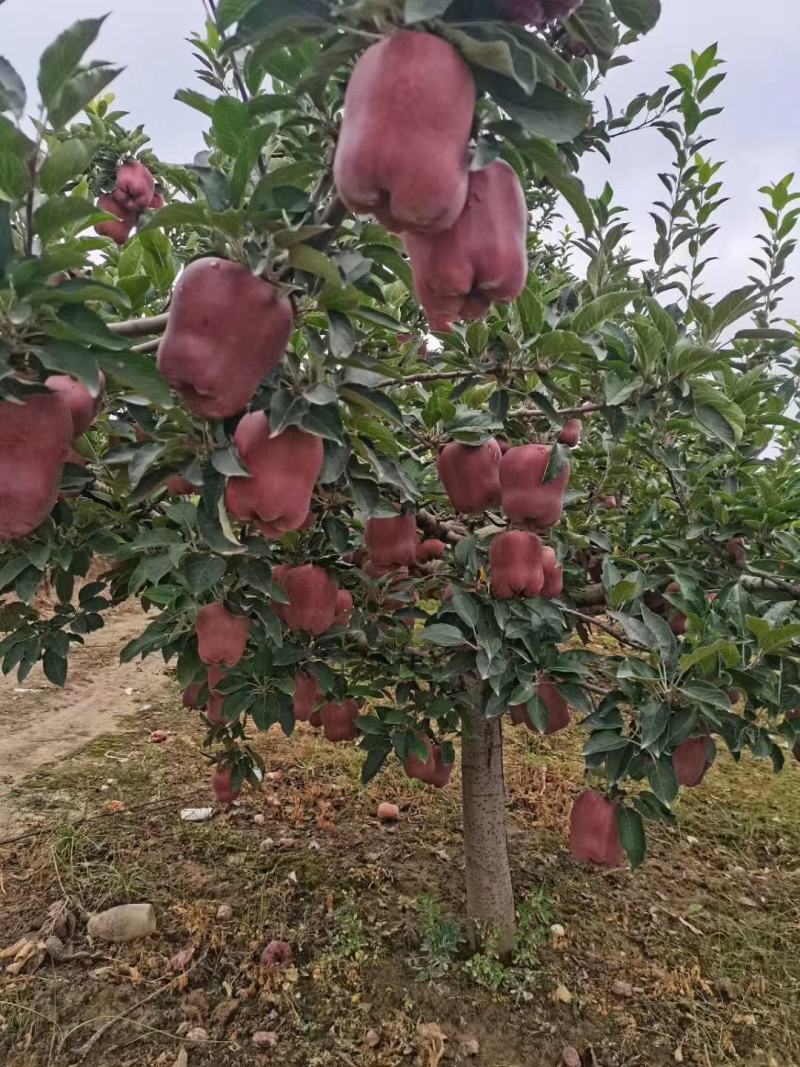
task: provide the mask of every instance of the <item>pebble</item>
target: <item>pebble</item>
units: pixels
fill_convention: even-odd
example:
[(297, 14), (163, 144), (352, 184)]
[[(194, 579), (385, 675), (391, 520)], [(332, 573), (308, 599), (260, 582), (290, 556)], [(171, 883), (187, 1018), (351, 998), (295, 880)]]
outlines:
[(633, 988), (631, 984), (625, 981), (617, 979), (612, 983), (612, 992), (616, 995), (622, 997), (629, 997), (633, 996)]
[(149, 903), (121, 905), (90, 915), (87, 926), (87, 932), (90, 937), (113, 942), (126, 942), (142, 938), (156, 932), (157, 925), (154, 907)]
[(278, 1040), (278, 1036), (276, 1032), (272, 1031), (257, 1031), (252, 1036), (251, 1041), (256, 1047), (263, 1048), (270, 1048), (275, 1046)]
[(399, 819), (399, 807), (395, 804), (388, 802), (383, 802), (378, 806), (377, 813), (378, 819), (382, 821), (395, 822)]
[(321, 847), (320, 843), (317, 841), (312, 839), (309, 843), (308, 848), (312, 851), (320, 851)]
[(267, 776), (266, 776), (268, 780), (277, 783), (281, 783), (283, 776), (281, 770), (276, 770), (274, 771), (268, 772)]
[(369, 1029), (365, 1036), (365, 1042), (369, 1048), (373, 1048), (377, 1046), (381, 1040), (380, 1035), (375, 1029)]
[(262, 813), (258, 813), (253, 816), (253, 823), (257, 825), (263, 825), (266, 821), (266, 816)]
[(581, 1067), (581, 1058), (578, 1050), (571, 1046), (566, 1046), (562, 1053), (562, 1063), (563, 1067)]
[(216, 919), (224, 921), (229, 920), (233, 917), (233, 909), (231, 905), (224, 903), (219, 905), (216, 915)]
[(554, 993), (554, 998), (559, 1002), (566, 1004), (570, 1004), (573, 998), (572, 994), (565, 985), (559, 983)]
[(297, 843), (296, 839), (290, 836), (285, 836), (278, 839), (278, 847), (287, 849), (296, 847)]
[(209, 807), (204, 807), (200, 808), (189, 808), (181, 809), (180, 814), (181, 821), (194, 822), (201, 822), (209, 820), (213, 814), (213, 808)]
[(270, 836), (261, 840), (259, 844), (259, 849), (263, 851), (271, 850), (274, 846), (275, 842)]
[(551, 936), (555, 938), (564, 938), (566, 935), (566, 931), (563, 925), (557, 923), (550, 926), (550, 930)]
[(209, 1034), (204, 1028), (197, 1026), (188, 1030), (185, 1036), (187, 1041), (196, 1044), (203, 1044), (209, 1040)]
[(463, 1056), (468, 1057), (477, 1057), (480, 1051), (480, 1045), (477, 1039), (473, 1038), (469, 1038), (461, 1041), (460, 1046), (460, 1051)]

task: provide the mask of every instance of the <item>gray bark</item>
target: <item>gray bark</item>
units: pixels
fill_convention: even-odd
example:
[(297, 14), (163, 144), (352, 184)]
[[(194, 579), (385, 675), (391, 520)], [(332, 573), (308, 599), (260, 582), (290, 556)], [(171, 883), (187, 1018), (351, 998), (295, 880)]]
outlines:
[(487, 720), (481, 713), (477, 697), (478, 684), (471, 684), (470, 689), (475, 698), (464, 718), (464, 734), (462, 742), (462, 767), (463, 817), (467, 904), (471, 945), (477, 949), (482, 934), (491, 929), (501, 958), (507, 962), (514, 948), (516, 929), (515, 909), (508, 853), (506, 827), (506, 804), (503, 767), (502, 737), (500, 719)]

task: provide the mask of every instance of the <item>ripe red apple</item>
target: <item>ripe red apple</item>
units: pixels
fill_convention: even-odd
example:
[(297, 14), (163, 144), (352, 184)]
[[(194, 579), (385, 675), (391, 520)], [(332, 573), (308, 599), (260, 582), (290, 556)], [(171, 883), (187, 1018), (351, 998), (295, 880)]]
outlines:
[(325, 738), (332, 742), (354, 741), (359, 735), (356, 725), (358, 717), (358, 703), (352, 699), (347, 699), (340, 703), (325, 703), (320, 710), (320, 716)]
[(157, 190), (153, 195), (153, 196), (148, 206), (148, 210), (153, 211), (157, 211), (164, 207), (165, 202), (163, 196)]
[(293, 966), (293, 955), (292, 950), (288, 943), (283, 941), (271, 940), (261, 953), (260, 960), (260, 965), (268, 969), (275, 970), (281, 970)]
[(194, 485), (181, 475), (175, 474), (171, 474), (166, 478), (164, 483), (167, 490), (172, 496), (188, 496), (197, 494), (201, 491), (201, 487)]
[(316, 675), (297, 672), (295, 676), (295, 686), (293, 700), (293, 713), (296, 721), (308, 722), (318, 703), (320, 697), (319, 684)]
[(526, 522), (541, 530), (546, 530), (558, 522), (563, 510), (563, 497), (569, 478), (570, 471), (569, 464), (565, 465), (556, 478), (543, 482), (551, 458), (551, 446), (540, 444), (531, 444), (512, 448), (503, 455), (500, 466), (500, 478), (502, 493), (502, 506), (511, 522)]
[(233, 667), (242, 657), (246, 647), (249, 629), (249, 621), (245, 616), (232, 615), (221, 601), (201, 607), (197, 615), (196, 630), (198, 641), (198, 653), (202, 661), (207, 664), (222, 664)]
[(223, 717), (222, 710), (226, 696), (217, 688), (223, 679), (227, 676), (228, 672), (217, 665), (210, 665), (207, 672), (207, 685), (209, 693), (208, 703), (204, 709), (206, 717), (211, 724), (215, 726), (225, 725), (227, 720)]
[(131, 231), (137, 220), (137, 214), (126, 209), (116, 202), (111, 194), (103, 194), (98, 199), (97, 205), (99, 209), (115, 216), (118, 221), (107, 221), (98, 223), (94, 228), (99, 235), (108, 237), (121, 247), (127, 241)]
[(27, 536), (43, 522), (57, 501), (64, 466), (70, 454), (73, 428), (70, 412), (59, 395), (51, 393), (29, 395), (24, 403), (0, 402), (0, 543)]
[(713, 764), (716, 752), (714, 744), (710, 738), (704, 736), (687, 739), (680, 743), (672, 753), (671, 761), (678, 783), (683, 786), (694, 787), (700, 784), (708, 770)]
[[(570, 724), (570, 715), (568, 703), (557, 690), (556, 685), (547, 675), (542, 675), (537, 688), (537, 694), (544, 704), (549, 713), (547, 725), (544, 734), (549, 735), (559, 731)], [(521, 724), (526, 726), (531, 732), (536, 732), (536, 728), (531, 721), (526, 704), (510, 705), (509, 710), (511, 721), (516, 725)]]
[(612, 494), (613, 495), (604, 495), (598, 498), (598, 505), (607, 509), (614, 510), (619, 507), (619, 502), (617, 496)]
[(379, 567), (393, 568), (412, 565), (415, 560), (417, 537), (416, 518), (412, 512), (385, 518), (369, 518), (366, 523), (364, 539), (370, 562)]
[(181, 397), (186, 408), (194, 415), (209, 419), (222, 419), (236, 414), (246, 406), (262, 381), (284, 356), (293, 328), (293, 311), (290, 301), (276, 287), (253, 274), (242, 264), (207, 256), (186, 267), (174, 291), (168, 324), (158, 351), (158, 366), (168, 383)]
[(195, 683), (191, 683), (183, 690), (182, 699), (182, 703), (184, 707), (196, 710), (200, 710), (199, 699), (199, 694), (204, 685), (201, 681)]
[(476, 98), (475, 84), (469, 68), (454, 47), (439, 36), (417, 31), (397, 31), (368, 48), (356, 62), (345, 95), (344, 112), (334, 164), (334, 180), (341, 198), (352, 211), (373, 214), (388, 228), (397, 232), (413, 229), (427, 232), (449, 228), (459, 216), (467, 198), (469, 157), (468, 150)]
[(353, 596), (349, 591), (340, 589), (337, 594), (336, 611), (334, 622), (335, 626), (345, 627), (349, 624), (353, 609)]
[(437, 468), (439, 477), (454, 509), (461, 514), (479, 514), (490, 508), (500, 506), (501, 492), (499, 473), (502, 454), (501, 446), (493, 437), (480, 446), (474, 446), (453, 442), (447, 443), (437, 456)]
[(435, 743), (428, 737), (418, 736), (427, 749), (427, 757), (423, 760), (413, 753), (409, 752), (404, 762), (404, 771), (409, 778), (416, 779), (438, 788), (442, 788), (447, 785), (450, 779), (454, 764), (444, 764), (441, 746)]
[(273, 568), (272, 579), (283, 588), (289, 600), (288, 604), (272, 603), (273, 609), (278, 616), (283, 619), (291, 630), (302, 630), (314, 635), (320, 635), (331, 628), (336, 617), (338, 590), (336, 584), (324, 569), (311, 563), (298, 567), (283, 565)]
[(258, 530), (269, 539), (277, 539), (288, 531), (300, 529), (308, 518), (311, 499), (323, 462), (323, 442), (321, 438), (292, 426), (275, 436), (271, 436), (270, 424), (264, 412), (258, 411), (246, 415), (240, 420), (234, 436), (236, 447), (251, 477), (238, 476), (229, 478), (226, 489), (226, 507), (231, 515), (243, 522), (259, 519)]
[(574, 801), (570, 817), (569, 844), (571, 852), (578, 860), (610, 867), (622, 866), (624, 859), (624, 854), (620, 839), (618, 824), (619, 805), (596, 791), (587, 789)]
[(67, 375), (52, 375), (45, 380), (45, 385), (53, 392), (58, 394), (66, 405), (71, 415), (73, 427), (73, 439), (82, 436), (89, 428), (97, 417), (102, 406), (105, 379), (101, 371), (99, 378), (98, 393), (94, 396), (86, 385)]
[(211, 786), (219, 802), (223, 804), (232, 804), (240, 794), (242, 788), (234, 788), (232, 784), (233, 772), (232, 766), (228, 765), (220, 765), (215, 768), (211, 778)]
[(582, 431), (582, 421), (578, 418), (575, 418), (567, 420), (559, 433), (557, 438), (558, 442), (567, 445), (572, 448), (576, 447), (580, 444)]
[(462, 212), (448, 230), (432, 233), (404, 233), (403, 239), (410, 258), (415, 289), (433, 331), (449, 331), (454, 321), (482, 318), (493, 303), (514, 301), (524, 288), (528, 272), (526, 242), (528, 214), (524, 192), (514, 170), (502, 160), (495, 160), (483, 169), (470, 171), (467, 201)]
[(536, 535), (527, 531), (509, 530), (496, 535), (492, 542), (489, 552), (489, 571), (492, 594), (495, 598), (505, 599), (517, 596), (532, 597), (540, 595), (544, 581), (541, 543)]
[(544, 546), (542, 550), (543, 582), (541, 593), (543, 597), (552, 598), (560, 596), (563, 590), (563, 566), (558, 563), (555, 551), (549, 546)]
[(155, 181), (153, 175), (145, 165), (135, 160), (129, 160), (121, 165), (117, 171), (115, 188), (112, 195), (115, 201), (122, 206), (125, 210), (139, 214), (149, 207), (155, 193)]
[(417, 545), (415, 551), (416, 563), (425, 563), (443, 558), (446, 551), (446, 544), (440, 540), (436, 539), (426, 539)]
[(744, 542), (741, 537), (730, 538), (726, 543), (726, 553), (732, 563), (739, 567), (744, 567), (747, 565), (748, 557)]

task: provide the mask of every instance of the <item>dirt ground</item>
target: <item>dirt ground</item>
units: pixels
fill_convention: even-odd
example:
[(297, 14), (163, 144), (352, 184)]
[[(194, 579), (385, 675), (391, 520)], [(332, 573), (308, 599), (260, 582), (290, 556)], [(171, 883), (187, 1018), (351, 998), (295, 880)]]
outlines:
[[(0, 1063), (9, 1067), (151, 1067), (219, 1067), (280, 1064), (284, 1067), (444, 1067), (460, 1063), (488, 1067), (663, 1067), (667, 1065), (789, 1067), (800, 1063), (800, 768), (775, 778), (766, 765), (721, 759), (702, 787), (680, 802), (680, 828), (650, 832), (650, 856), (640, 872), (598, 872), (575, 863), (565, 849), (566, 816), (581, 773), (579, 729), (546, 738), (509, 730), (507, 743), (510, 843), (522, 932), (515, 966), (504, 970), (489, 951), (469, 958), (461, 926), (463, 895), (458, 779), (440, 793), (409, 782), (395, 765), (365, 789), (359, 783), (360, 756), (352, 745), (329, 745), (303, 726), (291, 740), (274, 730), (256, 742), (274, 776), (230, 810), (198, 824), (180, 820), (181, 808), (212, 804), (200, 722), (180, 706), (178, 690), (159, 657), (120, 668), (117, 650), (141, 625), (141, 615), (125, 608), (74, 657), (68, 687), (60, 693), (35, 674), (21, 687), (8, 678), (0, 689), (0, 810), (5, 823), (0, 846)], [(148, 939), (112, 946), (86, 937), (87, 913), (120, 903), (145, 901), (155, 907), (159, 930)], [(259, 967), (260, 950), (273, 938), (290, 943), (294, 964), (278, 972)], [(48, 952), (48, 908), (66, 900), (60, 950)], [(381, 825), (374, 814), (383, 799), (400, 804), (397, 826)], [(163, 745), (148, 740), (153, 729), (169, 731)]]

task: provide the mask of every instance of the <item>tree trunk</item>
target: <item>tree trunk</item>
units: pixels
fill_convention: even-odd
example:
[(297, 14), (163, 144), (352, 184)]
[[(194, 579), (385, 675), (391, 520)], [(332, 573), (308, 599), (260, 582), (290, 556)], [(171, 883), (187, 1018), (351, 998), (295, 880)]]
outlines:
[[(481, 713), (477, 694), (463, 720), (462, 761), (463, 817), (467, 904), (472, 949), (478, 948), (482, 934), (491, 929), (500, 958), (507, 962), (514, 948), (516, 929), (515, 910), (507, 844), (502, 742), (500, 719), (486, 719)], [(473, 691), (479, 687), (469, 686)]]

